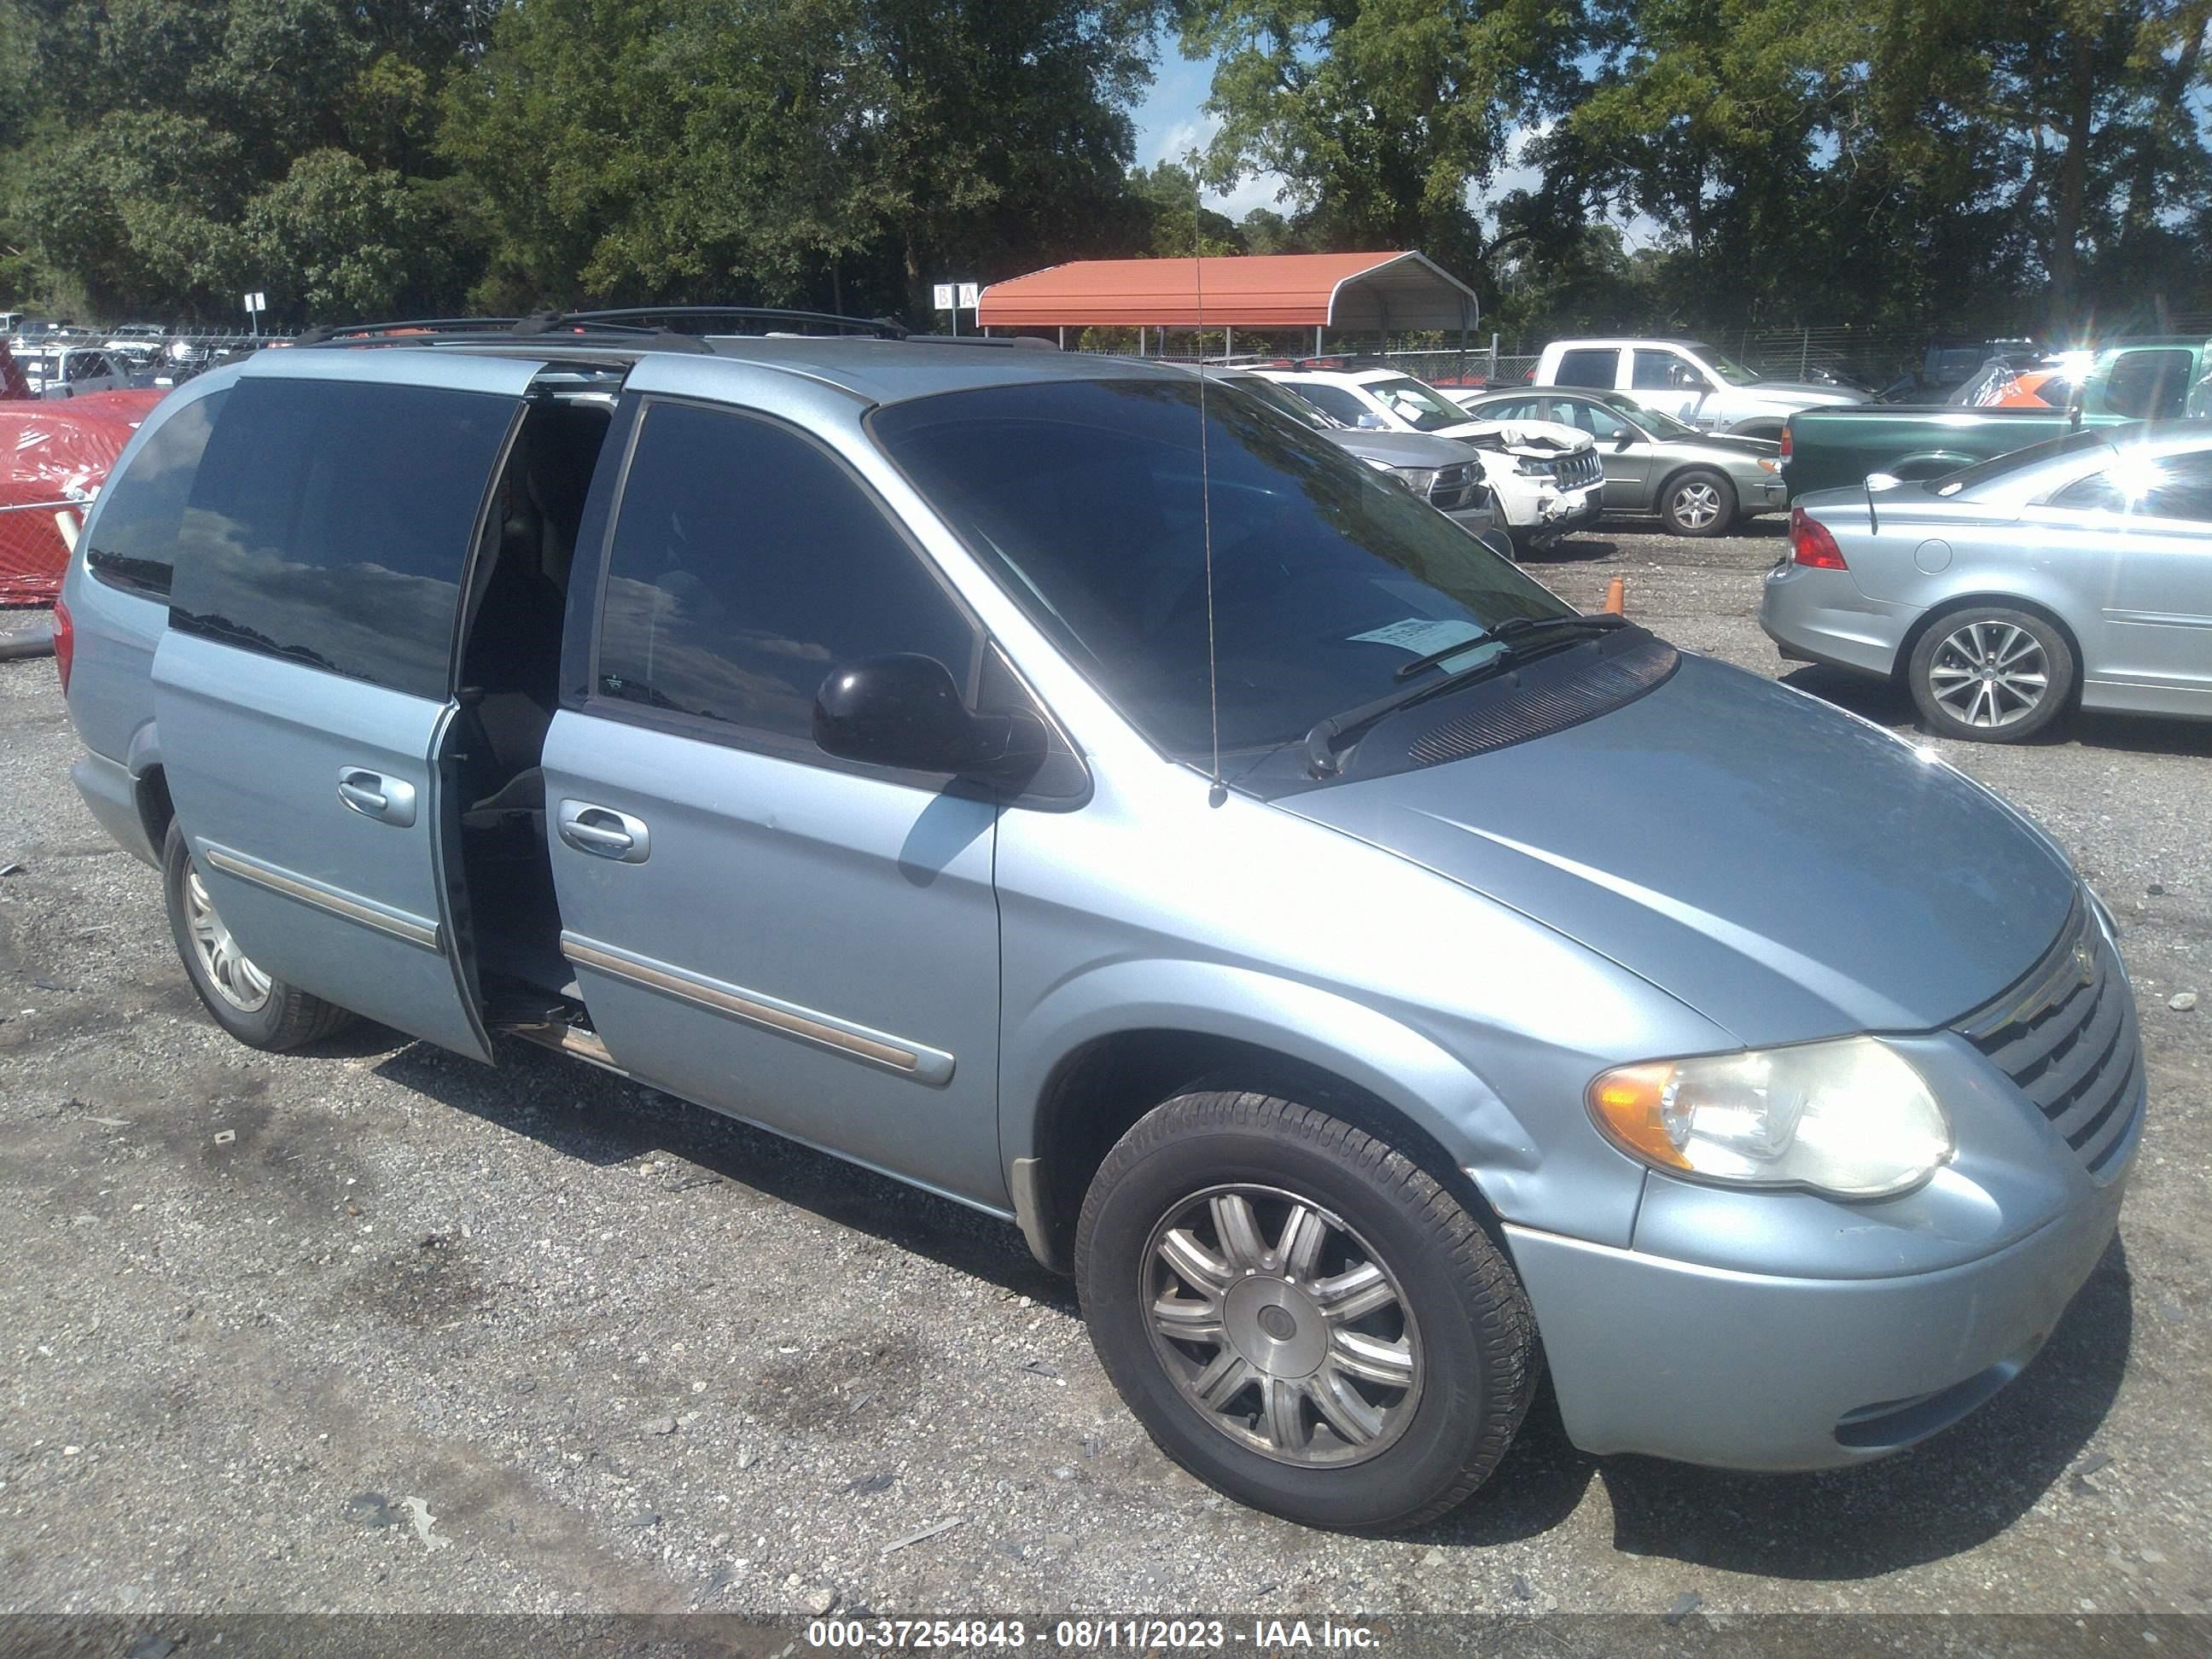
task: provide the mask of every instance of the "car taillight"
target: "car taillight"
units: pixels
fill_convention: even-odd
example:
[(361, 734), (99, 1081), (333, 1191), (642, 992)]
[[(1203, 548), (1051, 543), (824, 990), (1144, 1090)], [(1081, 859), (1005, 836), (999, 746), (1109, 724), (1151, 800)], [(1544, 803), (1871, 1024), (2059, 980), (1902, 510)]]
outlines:
[(1790, 424), (1785, 422), (1781, 432), (1779, 441), (1779, 459), (1786, 461), (1791, 457), (1794, 448), (1793, 429)]
[(1790, 539), (1793, 562), (1798, 565), (1817, 568), (1843, 570), (1848, 568), (1838, 542), (1826, 526), (1807, 514), (1803, 507), (1792, 507), (1790, 520)]
[(55, 661), (62, 690), (67, 694), (73, 663), (74, 639), (73, 622), (66, 605), (58, 599), (53, 608), (52, 628)]

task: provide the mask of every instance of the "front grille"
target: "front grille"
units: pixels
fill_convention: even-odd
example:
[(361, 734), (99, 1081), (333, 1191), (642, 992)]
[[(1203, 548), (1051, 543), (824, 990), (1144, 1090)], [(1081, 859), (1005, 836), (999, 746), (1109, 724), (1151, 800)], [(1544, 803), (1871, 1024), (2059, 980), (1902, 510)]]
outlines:
[(2085, 904), (2080, 900), (2051, 950), (2010, 990), (1954, 1027), (2003, 1071), (2045, 1116), (2094, 1176), (2114, 1166), (2141, 1115), (2145, 1092), (2139, 1036), (2132, 997), (2114, 952)]
[(1470, 465), (1462, 464), (1439, 469), (1430, 488), (1428, 498), (1431, 505), (1444, 512), (1457, 512), (1468, 505), (1474, 495), (1474, 470)]
[(1565, 456), (1556, 465), (1556, 477), (1562, 489), (1575, 489), (1599, 483), (1602, 477), (1602, 465), (1595, 451)]

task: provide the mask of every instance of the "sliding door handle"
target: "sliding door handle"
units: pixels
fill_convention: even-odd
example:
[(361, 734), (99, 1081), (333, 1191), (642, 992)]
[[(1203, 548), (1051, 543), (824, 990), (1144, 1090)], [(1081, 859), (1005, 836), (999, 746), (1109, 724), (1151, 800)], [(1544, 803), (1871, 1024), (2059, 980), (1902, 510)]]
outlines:
[(650, 853), (650, 834), (647, 825), (635, 817), (582, 801), (563, 799), (559, 806), (558, 830), (562, 841), (580, 851), (611, 860), (636, 864), (647, 861)]
[(349, 810), (401, 829), (413, 825), (416, 814), (416, 792), (413, 785), (364, 768), (349, 767), (341, 769), (337, 781), (337, 797)]

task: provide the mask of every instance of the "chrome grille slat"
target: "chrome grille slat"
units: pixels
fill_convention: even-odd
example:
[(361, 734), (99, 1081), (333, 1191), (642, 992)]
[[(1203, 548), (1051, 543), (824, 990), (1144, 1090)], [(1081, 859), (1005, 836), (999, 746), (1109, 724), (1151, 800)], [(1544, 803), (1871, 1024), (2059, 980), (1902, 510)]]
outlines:
[(2143, 1091), (2139, 1037), (2118, 958), (2084, 904), (2079, 899), (2057, 939), (2031, 970), (2002, 995), (1955, 1023), (1954, 1028), (2001, 1068), (2095, 1175), (2113, 1158), (2140, 1118)]
[(2094, 988), (2077, 987), (2064, 1004), (2060, 1005), (2019, 1036), (1987, 1051), (1990, 1058), (2009, 1074), (2016, 1077), (2029, 1074), (2070, 1036), (2079, 1023), (2078, 1017), (2069, 1018), (2067, 1004), (2094, 994)]
[(2079, 1025), (2067, 1044), (2036, 1074), (2021, 1084), (2024, 1091), (2055, 1121), (2060, 1121), (2069, 1114), (2071, 1104), (2109, 1059), (2122, 1030), (2121, 998), (2110, 994), (2103, 985), (2087, 1019)]
[(2101, 1125), (2094, 1126), (2075, 1147), (2092, 1173), (2098, 1173), (2126, 1141), (2128, 1131), (2140, 1116), (2144, 1085), (2139, 1060), (2130, 1066), (2121, 1090), (2115, 1095), (2113, 1109)]

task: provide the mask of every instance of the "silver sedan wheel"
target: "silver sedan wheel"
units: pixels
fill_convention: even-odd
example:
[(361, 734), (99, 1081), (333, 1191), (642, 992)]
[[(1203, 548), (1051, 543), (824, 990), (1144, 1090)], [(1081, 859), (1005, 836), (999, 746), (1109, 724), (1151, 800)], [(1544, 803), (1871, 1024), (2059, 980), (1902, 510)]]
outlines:
[(1722, 503), (1719, 490), (1711, 483), (1701, 481), (1692, 481), (1678, 487), (1669, 496), (1669, 509), (1675, 521), (1689, 531), (1701, 531), (1712, 524), (1722, 514)]
[(1422, 1393), (1425, 1366), (1418, 1328), (1398, 1280), (1381, 1257), (1340, 1218), (1311, 1200), (1280, 1188), (1236, 1184), (1212, 1188), (1180, 1202), (1156, 1224), (1144, 1256), (1142, 1293), (1155, 1352), (1188, 1402), (1220, 1432), (1273, 1460), (1304, 1467), (1342, 1467), (1377, 1456), (1403, 1434)]
[(241, 950), (216, 909), (197, 868), (187, 871), (185, 884), (186, 917), (190, 936), (204, 979), (225, 1001), (242, 1012), (257, 1012), (267, 1003), (271, 991), (271, 980)]
[(2043, 647), (2032, 634), (2013, 623), (1977, 620), (1956, 629), (1939, 645), (1928, 670), (1929, 687), (1936, 703), (1964, 725), (1992, 729), (2010, 726), (2034, 713), (2050, 690), (2049, 666)]

